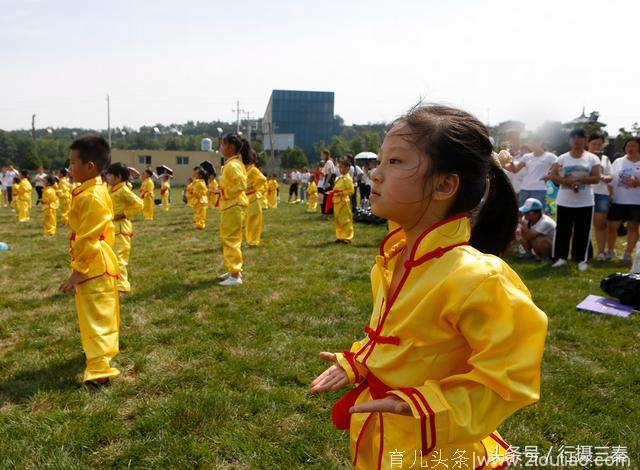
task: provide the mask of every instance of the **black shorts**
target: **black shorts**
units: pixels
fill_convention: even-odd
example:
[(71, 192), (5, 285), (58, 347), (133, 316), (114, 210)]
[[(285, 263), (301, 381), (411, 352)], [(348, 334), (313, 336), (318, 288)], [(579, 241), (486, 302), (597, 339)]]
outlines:
[(612, 202), (610, 206), (609, 211), (607, 216), (607, 220), (612, 221), (629, 221), (637, 223), (640, 223), (640, 205), (621, 204), (617, 204)]

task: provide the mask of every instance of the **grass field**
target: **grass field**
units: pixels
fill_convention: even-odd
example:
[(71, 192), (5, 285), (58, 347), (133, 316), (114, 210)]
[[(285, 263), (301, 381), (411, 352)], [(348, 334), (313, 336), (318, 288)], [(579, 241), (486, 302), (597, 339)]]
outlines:
[[(130, 271), (133, 293), (121, 301), (121, 353), (115, 360), (123, 375), (110, 387), (93, 394), (79, 386), (84, 366), (73, 297), (57, 293), (57, 286), (68, 276), (68, 229), (63, 226), (52, 240), (41, 235), (42, 214), (34, 208), (30, 224), (19, 225), (10, 209), (0, 209), (0, 240), (10, 244), (11, 250), (0, 254), (0, 468), (122, 468), (335, 469), (350, 468), (346, 434), (333, 429), (329, 410), (342, 391), (321, 396), (309, 395), (308, 384), (325, 366), (316, 358), (319, 350), (340, 351), (361, 335), (371, 311), (369, 269), (385, 227), (357, 225), (354, 245), (334, 245), (333, 223), (305, 213), (303, 207), (286, 205), (266, 212), (263, 246), (245, 250), (245, 285), (228, 289), (217, 286), (214, 277), (224, 271), (217, 231), (219, 213), (210, 210), (205, 232), (195, 232), (189, 209), (177, 201), (169, 213), (156, 210), (155, 222), (135, 221)], [(542, 401), (515, 414), (499, 430), (515, 446), (537, 445), (545, 452), (562, 446), (627, 446), (633, 468), (640, 468), (640, 389), (639, 318), (622, 319), (578, 313), (574, 306), (589, 293), (599, 293), (599, 279), (622, 268), (614, 263), (601, 263), (581, 274), (574, 266), (556, 269), (526, 261), (510, 260), (550, 319), (543, 369)]]

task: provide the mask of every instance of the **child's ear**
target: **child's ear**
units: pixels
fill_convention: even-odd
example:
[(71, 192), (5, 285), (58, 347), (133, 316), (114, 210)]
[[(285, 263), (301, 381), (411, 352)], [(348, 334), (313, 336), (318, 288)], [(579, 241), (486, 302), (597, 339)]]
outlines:
[(459, 188), (460, 183), (459, 176), (453, 173), (448, 174), (443, 174), (437, 176), (434, 188), (432, 195), (432, 199), (444, 201), (453, 198), (456, 194)]

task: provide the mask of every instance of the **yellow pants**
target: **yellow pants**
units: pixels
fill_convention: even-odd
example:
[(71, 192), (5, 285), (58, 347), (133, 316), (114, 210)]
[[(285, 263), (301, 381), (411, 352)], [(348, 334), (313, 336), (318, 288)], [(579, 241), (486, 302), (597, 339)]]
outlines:
[(147, 220), (153, 220), (154, 216), (154, 199), (151, 197), (145, 197), (143, 201), (144, 205), (143, 208), (143, 215), (146, 221)]
[(128, 272), (127, 268), (131, 250), (131, 236), (125, 234), (119, 233), (115, 235), (115, 250), (119, 265), (119, 277), (117, 281), (117, 290), (123, 292), (130, 292), (131, 288), (128, 278)]
[(15, 207), (17, 215), (19, 222), (26, 222), (30, 220), (30, 209), (31, 205), (29, 200), (18, 200)]
[(351, 207), (347, 201), (346, 203), (339, 203), (334, 205), (334, 218), (336, 230), (336, 238), (339, 240), (344, 240), (351, 241), (354, 236), (354, 228)]
[(307, 212), (316, 212), (317, 210), (318, 204), (318, 200), (317, 196), (310, 196), (308, 200), (308, 207)]
[(44, 235), (56, 235), (56, 222), (57, 224), (56, 215), (56, 209), (47, 208), (43, 210), (44, 220)]
[(220, 224), (220, 237), (225, 265), (228, 272), (232, 274), (242, 272), (243, 258), (241, 249), (242, 239), (242, 227), (245, 215), (245, 208), (238, 206), (234, 206), (221, 211)]
[(272, 193), (267, 195), (267, 201), (270, 209), (271, 208), (277, 208), (278, 204), (277, 198), (277, 194), (275, 191)]
[(169, 211), (169, 192), (167, 191), (166, 193), (162, 194), (162, 202), (163, 208), (165, 211)]
[(263, 196), (260, 200), (260, 205), (262, 209), (267, 209), (269, 208), (269, 204), (268, 204), (266, 196)]
[(194, 219), (195, 225), (197, 229), (204, 229), (206, 225), (207, 204), (197, 203), (193, 206), (194, 215)]
[(86, 368), (84, 374), (83, 381), (119, 376), (119, 370), (110, 366), (111, 359), (119, 353), (119, 334), (120, 318), (119, 299), (116, 287), (116, 278), (105, 274), (97, 278), (92, 279), (80, 284), (76, 287), (75, 299), (82, 345), (86, 358)]
[(70, 209), (71, 198), (60, 198), (59, 202), (60, 206), (60, 216), (61, 222), (60, 220), (61, 225), (67, 225), (68, 223), (68, 216)]
[(253, 246), (259, 246), (261, 239), (261, 235), (263, 224), (263, 218), (261, 200), (255, 198), (249, 205), (246, 210), (245, 233), (245, 238), (248, 245)]

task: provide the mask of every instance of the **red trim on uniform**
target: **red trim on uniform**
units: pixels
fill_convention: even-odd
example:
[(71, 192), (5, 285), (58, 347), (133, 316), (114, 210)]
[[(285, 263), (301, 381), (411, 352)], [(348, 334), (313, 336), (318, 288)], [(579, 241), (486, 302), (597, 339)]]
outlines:
[(354, 373), (355, 378), (355, 382), (359, 382), (361, 377), (360, 376), (359, 372), (355, 364), (355, 360), (354, 358), (355, 354), (353, 352), (346, 350), (345, 349), (342, 353), (346, 361), (348, 362)]
[(396, 234), (401, 230), (402, 230), (402, 227), (397, 227), (397, 228), (387, 234), (383, 239), (380, 244), (380, 255), (384, 257), (384, 246), (389, 239)]
[(410, 256), (410, 260), (413, 261), (415, 257), (416, 252), (421, 242), (425, 237), (436, 229), (446, 224), (456, 220), (469, 217), (469, 213), (462, 213), (444, 219), (432, 225), (425, 230), (417, 239), (412, 248)]
[(107, 271), (105, 271), (105, 272), (99, 275), (88, 278), (81, 281), (77, 283), (78, 285), (81, 284), (85, 283), (94, 279), (96, 279), (103, 276), (103, 275), (107, 275), (116, 279), (119, 279), (121, 275), (117, 274), (112, 274)]
[(496, 435), (495, 433), (491, 433), (489, 437), (490, 437), (495, 441), (502, 447), (506, 450), (510, 450), (510, 446)]
[(409, 260), (404, 263), (405, 269), (409, 269), (413, 267), (417, 266), (431, 259), (438, 258), (442, 256), (449, 251), (455, 248), (462, 246), (467, 246), (470, 244), (467, 242), (463, 242), (445, 247), (440, 247), (424, 255), (416, 260)]
[(369, 338), (374, 342), (383, 344), (387, 344), (400, 345), (400, 338), (395, 336), (382, 336), (377, 333), (367, 325), (364, 330), (367, 333)]
[[(400, 388), (399, 390), (406, 394), (410, 400), (411, 400), (419, 414), (421, 433), (421, 445), (422, 457), (426, 457), (430, 453), (433, 448), (433, 444), (430, 448), (428, 445), (426, 437), (426, 415), (423, 410), (414, 396), (415, 389), (411, 388)], [(433, 443), (433, 437), (432, 439), (432, 445)]]
[(365, 421), (360, 432), (356, 441), (356, 443), (354, 455), (353, 465), (356, 466), (357, 464), (359, 449), (362, 437), (370, 421), (374, 414), (370, 414)]
[(432, 408), (431, 408), (423, 394), (417, 389), (413, 388), (415, 394), (423, 404), (425, 409), (426, 409), (429, 416), (430, 425), (431, 445), (427, 453), (431, 452), (436, 444), (436, 433), (435, 418), (435, 414)]
[(384, 434), (383, 417), (383, 413), (378, 413), (379, 417), (380, 435), (379, 453), (378, 458), (378, 470), (382, 470), (382, 462), (384, 443)]

